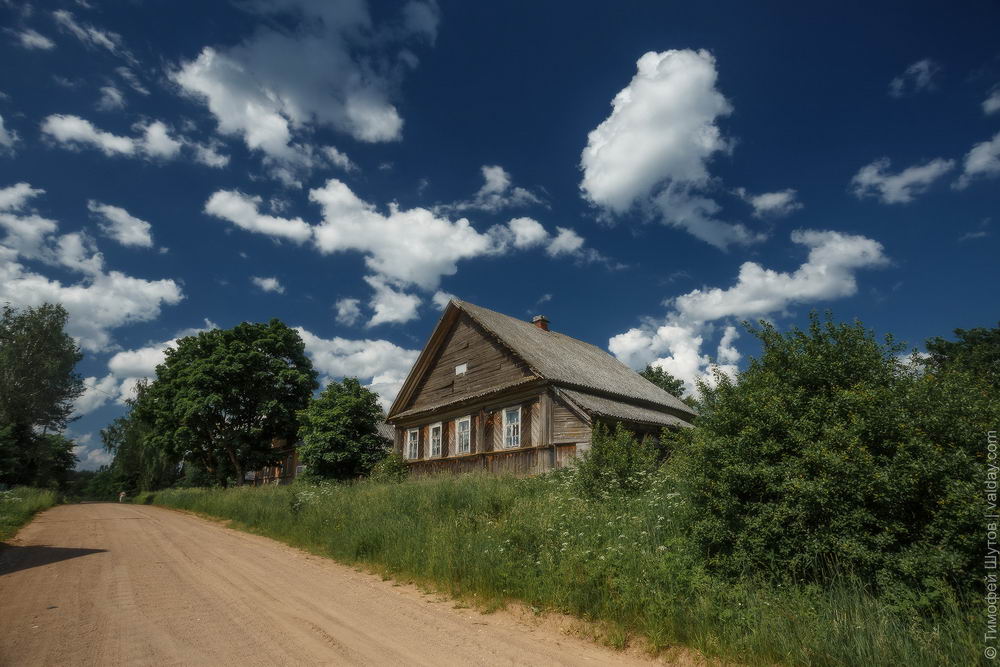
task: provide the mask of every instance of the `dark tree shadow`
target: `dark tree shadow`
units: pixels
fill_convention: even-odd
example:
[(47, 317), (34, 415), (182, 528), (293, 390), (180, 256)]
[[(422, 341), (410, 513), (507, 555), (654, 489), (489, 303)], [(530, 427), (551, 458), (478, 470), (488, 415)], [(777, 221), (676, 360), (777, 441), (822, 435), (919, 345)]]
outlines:
[(70, 548), (43, 545), (31, 546), (21, 546), (9, 545), (0, 543), (0, 577), (15, 572), (96, 553), (103, 553), (108, 550), (102, 549)]

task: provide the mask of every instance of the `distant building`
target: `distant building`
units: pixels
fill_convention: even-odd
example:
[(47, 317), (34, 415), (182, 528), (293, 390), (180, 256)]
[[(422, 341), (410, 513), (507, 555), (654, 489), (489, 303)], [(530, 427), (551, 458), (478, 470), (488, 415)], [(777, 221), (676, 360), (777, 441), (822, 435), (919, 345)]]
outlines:
[(532, 474), (558, 468), (589, 449), (592, 429), (599, 423), (622, 423), (639, 435), (658, 435), (663, 428), (689, 427), (696, 411), (597, 347), (549, 329), (548, 319), (538, 316), (530, 323), (455, 299), (449, 303), (388, 413), (394, 450), (409, 461), (412, 473), (484, 471)]

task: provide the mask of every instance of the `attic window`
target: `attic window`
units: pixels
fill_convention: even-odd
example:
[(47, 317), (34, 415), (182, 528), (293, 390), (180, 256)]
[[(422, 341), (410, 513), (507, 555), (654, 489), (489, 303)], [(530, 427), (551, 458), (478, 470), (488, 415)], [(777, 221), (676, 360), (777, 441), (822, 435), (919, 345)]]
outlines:
[(467, 371), (467, 363), (463, 363), (455, 366), (455, 375), (464, 375)]

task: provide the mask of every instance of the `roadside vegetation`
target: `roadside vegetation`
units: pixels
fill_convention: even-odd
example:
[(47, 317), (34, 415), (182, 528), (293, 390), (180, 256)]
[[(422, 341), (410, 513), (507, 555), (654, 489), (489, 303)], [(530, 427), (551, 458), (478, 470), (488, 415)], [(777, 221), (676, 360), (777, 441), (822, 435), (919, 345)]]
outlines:
[(982, 588), (979, 479), (985, 468), (988, 432), (1000, 425), (1000, 329), (956, 331), (957, 341), (928, 340), (927, 355), (904, 356), (892, 339), (880, 342), (860, 324), (841, 324), (814, 316), (808, 329), (782, 333), (765, 323), (748, 329), (761, 341), (762, 353), (734, 378), (721, 377), (701, 388), (696, 428), (642, 443), (614, 428), (596, 433), (592, 453), (572, 469), (528, 479), (471, 476), (403, 481), (404, 469), (391, 457), (377, 463), (368, 480), (257, 488), (175, 488), (141, 494), (136, 500), (233, 520), (236, 525), (345, 562), (363, 564), (389, 576), (417, 581), (491, 608), (511, 600), (601, 623), (607, 642), (621, 646), (640, 636), (655, 650), (682, 644), (721, 660), (753, 664), (862, 665), (876, 664), (963, 665), (979, 663)]
[(59, 502), (59, 495), (54, 490), (43, 490), (26, 487), (16, 487), (7, 491), (0, 491), (0, 542), (14, 536), (20, 527), (27, 523), (36, 513), (51, 507)]

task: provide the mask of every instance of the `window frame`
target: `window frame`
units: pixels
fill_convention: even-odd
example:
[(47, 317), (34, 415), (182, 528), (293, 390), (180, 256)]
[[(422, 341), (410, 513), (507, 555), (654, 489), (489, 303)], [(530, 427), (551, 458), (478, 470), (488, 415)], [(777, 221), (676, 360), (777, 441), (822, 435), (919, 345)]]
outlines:
[[(456, 421), (456, 454), (471, 454), (471, 422), (472, 416), (470, 415), (457, 419)], [(468, 424), (466, 448), (463, 451), (462, 446), (460, 424), (464, 423)]]
[[(502, 409), (502, 421), (501, 444), (501, 449), (514, 449), (522, 446), (522, 412), (521, 405), (506, 407)], [(508, 445), (508, 429), (513, 423), (508, 421), (508, 413), (517, 410), (517, 443)]]
[[(443, 426), (442, 421), (428, 425), (428, 451), (427, 458), (441, 458), (443, 455)], [(434, 429), (438, 428), (438, 440), (437, 444), (438, 450), (436, 454), (434, 452)]]
[[(406, 443), (405, 458), (408, 460), (415, 460), (419, 458), (419, 440), (420, 442), (419, 433), (420, 428), (414, 428), (406, 430)], [(415, 445), (415, 451), (413, 456), (410, 455), (411, 453), (410, 445)], [(411, 434), (416, 434), (416, 438), (414, 442), (411, 438)]]

